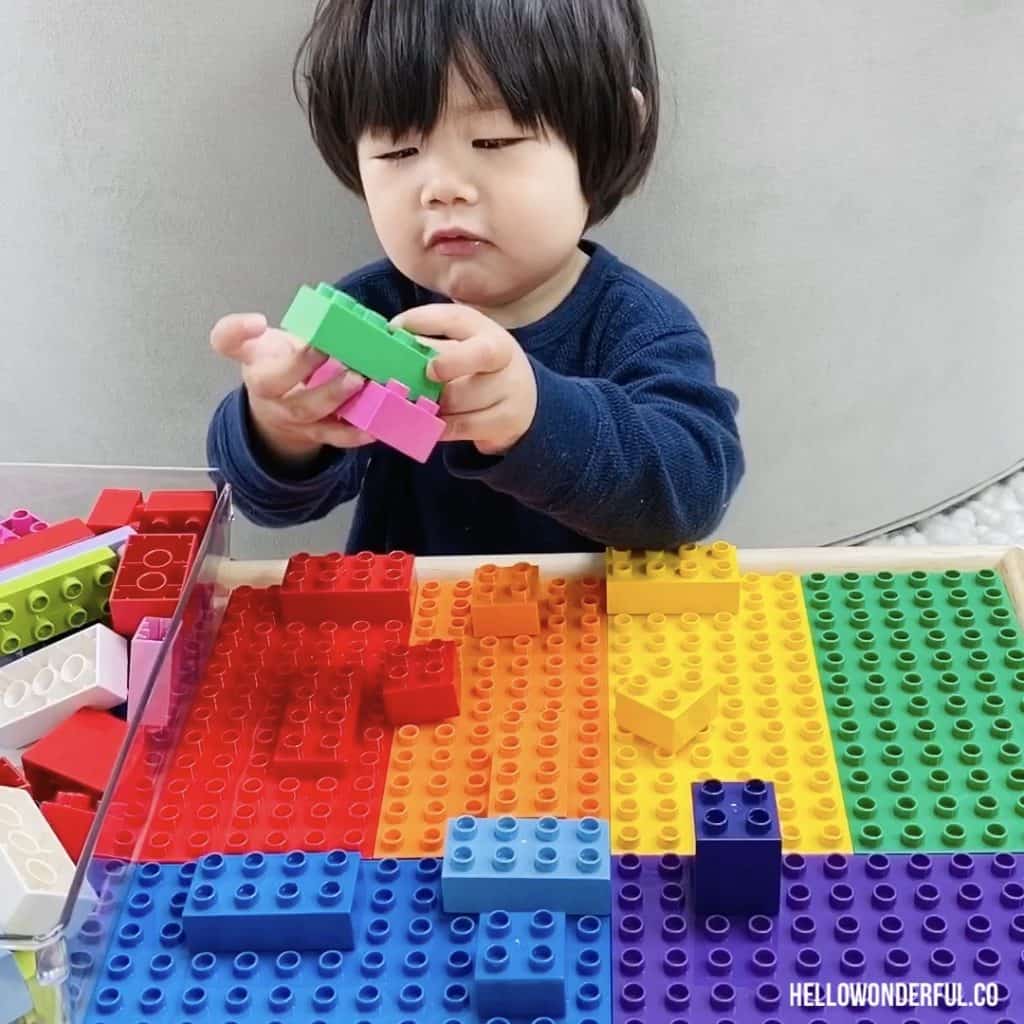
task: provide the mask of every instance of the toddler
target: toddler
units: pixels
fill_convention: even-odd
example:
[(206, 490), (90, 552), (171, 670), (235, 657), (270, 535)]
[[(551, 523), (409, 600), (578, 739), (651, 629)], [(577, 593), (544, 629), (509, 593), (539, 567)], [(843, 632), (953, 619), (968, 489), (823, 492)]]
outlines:
[(718, 525), (744, 470), (733, 393), (717, 385), (709, 341), (686, 304), (585, 236), (639, 186), (651, 166), (658, 134), (659, 90), (651, 28), (642, 0), (321, 0), (294, 68), (316, 145), (339, 181), (364, 200), (386, 258), (343, 277), (336, 286), (438, 350), (427, 375), (444, 384), (440, 413), (446, 424), (442, 442), (422, 466), (330, 416), (364, 381), (352, 371), (314, 388), (304, 384), (326, 357), (254, 314), (227, 315), (211, 331), (214, 350), (241, 363), (243, 386), (222, 401), (209, 428), (208, 459), (232, 483), (238, 508), (257, 523), (280, 527), (317, 519), (357, 497), (347, 551), (403, 550), (420, 555), (536, 553), (621, 547), (664, 549), (704, 537)]

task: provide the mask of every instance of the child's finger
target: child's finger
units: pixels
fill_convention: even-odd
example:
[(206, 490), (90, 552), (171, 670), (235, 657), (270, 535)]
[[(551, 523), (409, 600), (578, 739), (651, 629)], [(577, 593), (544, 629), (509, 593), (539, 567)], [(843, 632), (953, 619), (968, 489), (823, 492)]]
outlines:
[(267, 318), (261, 314), (231, 314), (220, 319), (211, 330), (210, 345), (221, 355), (242, 362), (246, 362), (246, 342), (263, 334), (267, 329)]
[(497, 372), (507, 366), (513, 354), (513, 339), (505, 332), (474, 336), (457, 344), (449, 345), (439, 349), (439, 355), (428, 364), (428, 377), (443, 384), (466, 375)]
[(336, 422), (332, 420), (326, 420), (310, 428), (314, 440), (320, 443), (342, 449), (360, 447), (373, 442), (375, 440), (363, 431), (345, 422)]
[(287, 395), (295, 386), (304, 382), (325, 362), (327, 357), (322, 353), (305, 345), (282, 332), (277, 332), (284, 338), (289, 339), (289, 344), (265, 358), (251, 358), (247, 366), (245, 378), (248, 390), (259, 397), (267, 399), (278, 399)]
[(348, 371), (325, 384), (312, 388), (297, 388), (282, 400), (294, 422), (311, 424), (333, 415), (337, 408), (359, 391), (365, 385), (365, 379), (358, 374)]
[(488, 436), (493, 429), (498, 405), (487, 408), (450, 416), (443, 416), (446, 425), (442, 441), (469, 441)]
[(432, 337), (447, 338), (457, 341), (465, 341), (491, 322), (485, 315), (470, 307), (453, 303), (439, 303), (414, 308), (401, 313), (391, 321), (391, 326), (400, 328), (418, 335), (423, 335), (426, 343), (432, 345)]
[(506, 385), (502, 383), (500, 376), (493, 374), (477, 374), (456, 379), (446, 384), (441, 396), (440, 403), (441, 412), (445, 417), (474, 412), (491, 407), (503, 399)]

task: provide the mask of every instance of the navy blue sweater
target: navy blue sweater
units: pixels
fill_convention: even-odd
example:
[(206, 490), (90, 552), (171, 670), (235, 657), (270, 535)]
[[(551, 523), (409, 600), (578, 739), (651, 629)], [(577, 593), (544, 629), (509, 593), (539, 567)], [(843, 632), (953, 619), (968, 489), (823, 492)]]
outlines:
[[(267, 526), (286, 526), (322, 518), (342, 503), (359, 498), (346, 550), (383, 552), (398, 549), (420, 555), (533, 553), (598, 550), (605, 546), (664, 549), (707, 536), (719, 523), (744, 470), (735, 418), (737, 399), (716, 383), (710, 344), (688, 307), (596, 243), (580, 243), (591, 257), (572, 293), (553, 311), (535, 323), (511, 332), (528, 355), (536, 374), (538, 402), (534, 423), (517, 444), (502, 456), (483, 456), (468, 442), (442, 443), (423, 466), (379, 443), (352, 450), (325, 449), (318, 461), (299, 477), (275, 464), (252, 429), (244, 387), (226, 396), (214, 415), (208, 434), (208, 459), (232, 484), (237, 507), (251, 520)], [(387, 260), (348, 275), (337, 286), (389, 319), (405, 309), (445, 300), (408, 280)]]

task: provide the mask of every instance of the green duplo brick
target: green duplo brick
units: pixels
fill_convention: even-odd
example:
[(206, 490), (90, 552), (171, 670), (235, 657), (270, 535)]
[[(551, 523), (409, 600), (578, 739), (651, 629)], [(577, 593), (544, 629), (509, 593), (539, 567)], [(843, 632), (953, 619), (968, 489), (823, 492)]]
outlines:
[(1024, 647), (1021, 630), (1002, 580), (995, 570), (927, 573), (828, 576), (818, 573), (802, 579), (854, 848), (858, 852), (983, 852), (1024, 849), (1024, 716)]
[(102, 619), (109, 613), (109, 595), (114, 580), (117, 556), (109, 547), (98, 549), (0, 585), (0, 654), (7, 655)]
[(301, 288), (282, 320), (282, 328), (364, 376), (385, 385), (393, 378), (409, 388), (409, 400), (414, 401), (423, 396), (437, 402), (443, 386), (426, 378), (428, 362), (438, 354), (408, 331), (391, 328), (385, 318), (327, 284), (320, 284), (316, 290), (305, 285)]

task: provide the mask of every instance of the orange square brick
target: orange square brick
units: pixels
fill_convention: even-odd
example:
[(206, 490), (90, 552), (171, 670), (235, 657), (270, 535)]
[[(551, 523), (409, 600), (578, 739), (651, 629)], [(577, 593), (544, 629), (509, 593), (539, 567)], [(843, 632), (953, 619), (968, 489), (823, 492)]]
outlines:
[(540, 632), (540, 588), (538, 566), (527, 563), (518, 563), (512, 566), (501, 567), (491, 564), (479, 567), (474, 574), (471, 597), (471, 619), (473, 635), (478, 638), (486, 636), (509, 637), (520, 635), (537, 636)]

